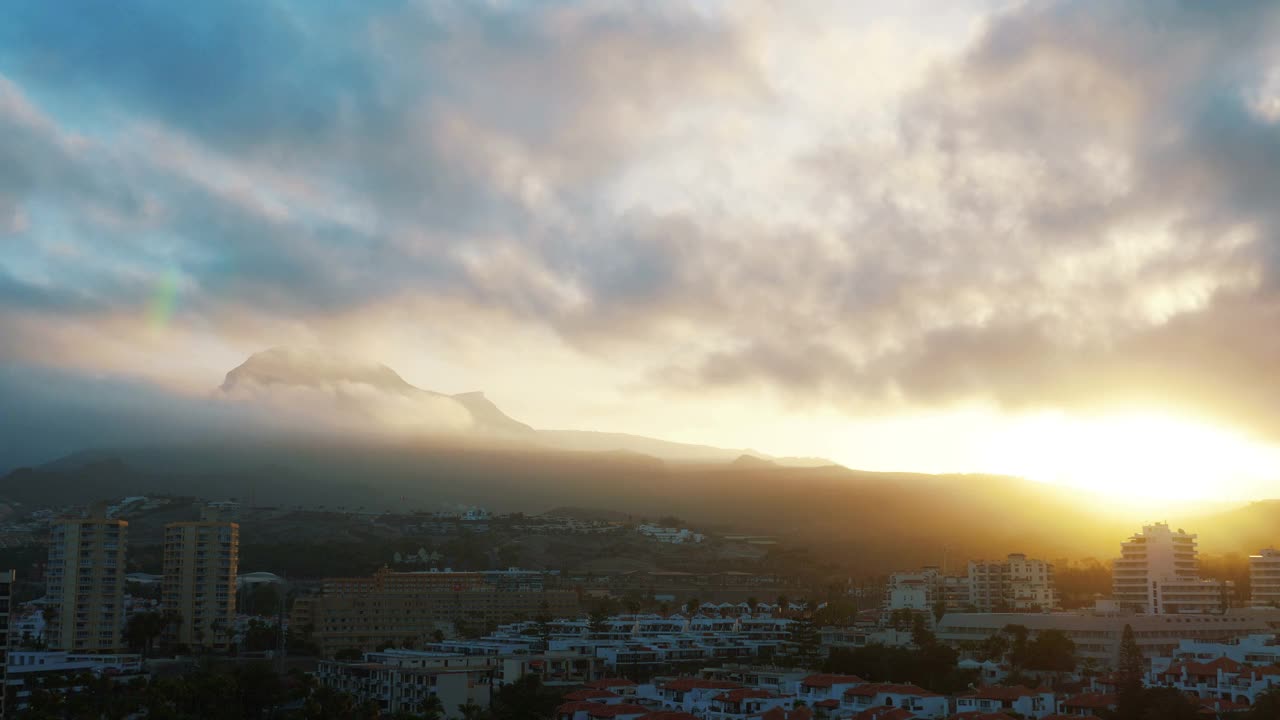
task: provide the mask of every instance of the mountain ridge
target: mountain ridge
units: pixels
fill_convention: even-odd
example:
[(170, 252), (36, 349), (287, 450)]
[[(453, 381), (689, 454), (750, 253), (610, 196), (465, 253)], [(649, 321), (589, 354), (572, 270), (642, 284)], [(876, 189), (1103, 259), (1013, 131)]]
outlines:
[[(328, 350), (278, 346), (255, 353), (227, 373), (218, 390), (222, 396), (252, 403), (262, 401), (281, 389), (293, 394), (278, 400), (284, 407), (297, 400), (298, 393), (305, 393), (314, 402), (317, 396), (328, 397), (336, 414), (351, 414), (377, 422), (395, 418), (398, 426), (451, 435), (474, 433), (507, 441), (524, 442), (549, 449), (589, 452), (632, 452), (674, 462), (730, 462), (745, 455), (787, 466), (817, 466), (836, 465), (832, 461), (816, 458), (775, 457), (752, 449), (729, 449), (622, 433), (585, 430), (537, 429), (506, 414), (482, 391), (448, 394), (414, 386), (386, 364), (357, 361)], [(407, 414), (416, 418), (416, 424), (400, 421)], [(441, 422), (431, 422), (431, 413), (441, 413)], [(457, 422), (456, 417), (465, 417), (466, 422)]]

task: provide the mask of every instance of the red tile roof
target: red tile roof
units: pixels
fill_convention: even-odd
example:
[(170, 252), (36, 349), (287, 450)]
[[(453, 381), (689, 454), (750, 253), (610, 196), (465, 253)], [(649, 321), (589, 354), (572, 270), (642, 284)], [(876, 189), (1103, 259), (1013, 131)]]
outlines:
[(1201, 677), (1217, 677), (1218, 671), (1221, 670), (1226, 673), (1239, 673), (1247, 668), (1244, 664), (1225, 657), (1220, 657), (1206, 663), (1187, 661), (1172, 664), (1160, 675), (1171, 675), (1180, 676), (1184, 670), (1188, 676)]
[(570, 701), (599, 699), (616, 698), (620, 696), (610, 691), (601, 689), (586, 688), (573, 691), (564, 695), (564, 700)]
[(1064, 707), (1071, 708), (1087, 708), (1091, 709), (1112, 708), (1117, 704), (1118, 700), (1117, 695), (1112, 693), (1084, 693), (1077, 695), (1068, 697), (1063, 700)]
[(557, 706), (555, 712), (555, 716), (572, 715), (579, 711), (583, 711), (593, 708), (591, 707), (602, 705), (599, 703), (584, 701), (570, 701)]
[(608, 705), (597, 703), (589, 703), (592, 707), (586, 709), (589, 717), (596, 718), (614, 718), (619, 716), (640, 715), (647, 713), (650, 709), (639, 705), (629, 704), (624, 704)]
[(839, 701), (835, 699), (828, 699), (819, 701), (813, 703), (814, 707), (830, 708), (834, 709), (839, 707)]
[(811, 675), (805, 678), (801, 681), (801, 685), (805, 687), (822, 688), (829, 688), (834, 685), (847, 684), (858, 684), (866, 682), (861, 678), (854, 675), (830, 674), (823, 673)]
[(678, 711), (656, 711), (642, 716), (637, 720), (701, 720), (690, 713)]

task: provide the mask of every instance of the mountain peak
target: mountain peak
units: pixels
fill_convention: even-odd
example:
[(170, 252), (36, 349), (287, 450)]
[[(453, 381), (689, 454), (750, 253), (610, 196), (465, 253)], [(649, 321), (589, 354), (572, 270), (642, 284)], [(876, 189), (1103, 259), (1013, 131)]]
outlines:
[(253, 354), (245, 362), (228, 372), (220, 388), (225, 393), (231, 393), (244, 386), (268, 386), (277, 385), (319, 388), (335, 386), (344, 383), (358, 383), (372, 386), (384, 391), (402, 394), (416, 390), (393, 370), (382, 364), (359, 361), (329, 350), (280, 346)]

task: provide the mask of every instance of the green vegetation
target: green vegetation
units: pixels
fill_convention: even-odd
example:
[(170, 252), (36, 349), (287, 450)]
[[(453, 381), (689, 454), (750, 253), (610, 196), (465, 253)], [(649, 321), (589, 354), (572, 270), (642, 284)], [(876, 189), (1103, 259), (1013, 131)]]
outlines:
[(824, 672), (853, 674), (875, 682), (909, 682), (934, 692), (948, 694), (963, 691), (978, 680), (977, 672), (957, 670), (958, 653), (951, 648), (935, 643), (919, 649), (874, 645), (858, 648), (834, 648), (820, 669)]

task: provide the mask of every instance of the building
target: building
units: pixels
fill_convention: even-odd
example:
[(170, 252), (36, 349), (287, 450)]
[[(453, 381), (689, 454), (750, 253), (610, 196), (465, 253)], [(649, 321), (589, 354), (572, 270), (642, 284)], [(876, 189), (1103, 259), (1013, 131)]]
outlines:
[(1280, 552), (1273, 548), (1267, 548), (1250, 557), (1251, 605), (1255, 607), (1280, 607)]
[[(12, 614), (12, 593), (13, 585), (16, 579), (16, 572), (12, 570), (0, 572), (0, 631), (0, 658), (8, 658), (9, 638), (13, 635), (9, 630), (10, 618)], [(5, 700), (8, 693), (4, 691), (7, 686), (7, 670), (8, 660), (0, 663), (0, 718), (5, 717)]]
[(235, 625), (239, 538), (239, 525), (234, 522), (215, 520), (170, 523), (165, 526), (163, 553), (164, 573), (161, 594), (161, 608), (164, 612), (177, 614), (179, 622), (168, 631), (170, 641), (189, 646), (224, 647), (229, 643)]
[(967, 712), (990, 713), (1013, 712), (1024, 718), (1043, 718), (1057, 712), (1055, 694), (1047, 688), (1032, 689), (1020, 686), (991, 686), (978, 689), (956, 698), (956, 710), (959, 715)]
[(970, 604), (977, 610), (983, 612), (989, 612), (1004, 608), (1003, 596), (1004, 592), (1004, 565), (1000, 563), (975, 560), (968, 563), (968, 580)]
[(1082, 660), (1091, 659), (1101, 667), (1113, 666), (1117, 658), (1120, 640), (1125, 625), (1131, 625), (1145, 658), (1168, 657), (1177, 649), (1182, 640), (1195, 640), (1205, 642), (1227, 642), (1252, 635), (1272, 633), (1266, 614), (1240, 609), (1223, 615), (1140, 615), (1080, 613), (949, 613), (939, 622), (936, 632), (939, 640), (957, 647), (967, 647), (984, 640), (1009, 625), (1023, 625), (1034, 635), (1046, 629), (1060, 630), (1074, 641), (1077, 655)]
[(869, 683), (844, 690), (840, 709), (861, 714), (875, 709), (888, 708), (896, 708), (905, 712), (907, 717), (939, 719), (947, 716), (949, 705), (948, 698), (911, 684)]
[(1237, 662), (1255, 666), (1274, 665), (1280, 666), (1280, 638), (1273, 634), (1259, 634), (1236, 639), (1229, 643), (1182, 640), (1169, 658), (1152, 658), (1152, 667), (1157, 669), (1180, 661), (1193, 661), (1204, 662), (1223, 658), (1227, 658)]
[(47, 682), (52, 678), (73, 678), (88, 674), (99, 676), (107, 675), (117, 682), (127, 682), (141, 676), (143, 669), (142, 657), (136, 654), (85, 654), (60, 651), (16, 650), (9, 652), (3, 694), (12, 701), (12, 707), (6, 709), (16, 712), (26, 708), (33, 690), (40, 687), (56, 687), (59, 693), (76, 693), (88, 690), (84, 687)]
[(1053, 565), (1042, 560), (1027, 558), (1025, 554), (1016, 553), (1008, 556), (1003, 568), (1003, 597), (1005, 606), (1016, 611), (1051, 609), (1057, 606), (1053, 574)]
[(430, 642), (440, 635), (454, 634), (461, 628), (478, 631), (508, 621), (577, 616), (581, 612), (577, 592), (542, 588), (544, 580), (524, 571), (489, 573), (394, 572), (384, 568), (368, 578), (337, 578), (324, 581), (322, 595), (296, 599), (291, 620), (292, 626), (307, 629), (326, 657), (344, 649), (370, 650), (387, 645), (403, 646), (407, 641), (417, 644)]
[(125, 620), (124, 603), (124, 578), (128, 523), (124, 520), (108, 519), (101, 510), (86, 518), (66, 518), (55, 521), (52, 525), (46, 576), (46, 590), (50, 620), (46, 634), (50, 647), (79, 653), (90, 652), (114, 653), (123, 649), (122, 634)]
[(971, 561), (968, 566), (968, 604), (979, 612), (1048, 610), (1057, 606), (1057, 598), (1054, 584), (1053, 565), (1043, 560), (1030, 558), (1020, 553), (1009, 554), (1004, 562)]
[(888, 611), (908, 610), (922, 613), (931, 612), (936, 601), (944, 599), (943, 586), (943, 577), (936, 567), (927, 567), (915, 572), (901, 572), (891, 574), (885, 590), (885, 606)]
[(315, 676), (323, 686), (350, 694), (360, 703), (371, 701), (377, 704), (381, 712), (389, 715), (404, 711), (416, 714), (431, 697), (438, 699), (445, 718), (459, 718), (461, 705), (476, 705), (483, 709), (490, 706), (493, 668), (489, 658), (456, 656), (442, 654), (407, 651), (365, 652), (362, 662), (321, 661)]
[(1151, 684), (1174, 688), (1183, 693), (1205, 700), (1213, 700), (1242, 705), (1252, 705), (1260, 695), (1280, 686), (1280, 667), (1272, 666), (1258, 667), (1244, 664), (1226, 657), (1220, 657), (1209, 662), (1179, 661), (1162, 670), (1152, 673)]
[(1121, 557), (1115, 560), (1113, 568), (1113, 600), (1121, 608), (1154, 615), (1174, 614), (1219, 613), (1225, 610), (1228, 585), (1218, 581), (1200, 579), (1195, 535), (1180, 529), (1173, 532), (1165, 522), (1144, 526), (1142, 531), (1121, 544)]

